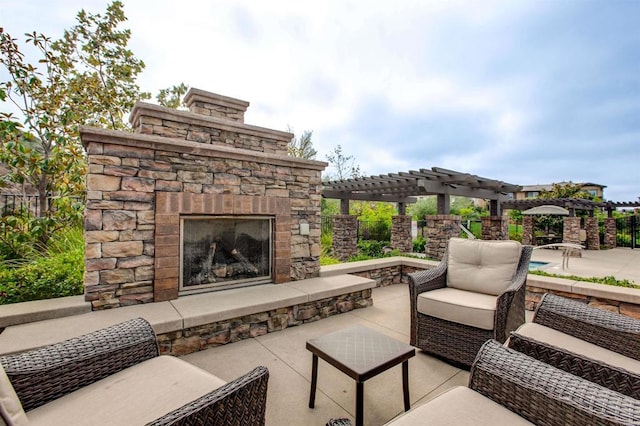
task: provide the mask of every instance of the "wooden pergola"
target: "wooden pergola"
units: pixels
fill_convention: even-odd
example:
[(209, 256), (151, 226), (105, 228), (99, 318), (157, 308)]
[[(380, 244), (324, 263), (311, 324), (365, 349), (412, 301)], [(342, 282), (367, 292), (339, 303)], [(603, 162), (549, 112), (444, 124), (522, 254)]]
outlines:
[(436, 167), (429, 169), (422, 169), (415, 171), (393, 173), (324, 182), (322, 193), (323, 198), (341, 199), (341, 214), (348, 214), (350, 200), (394, 202), (398, 204), (399, 215), (405, 215), (406, 204), (416, 202), (418, 196), (437, 195), (437, 214), (450, 214), (450, 195), (489, 200), (491, 216), (500, 216), (500, 203), (509, 200), (509, 194), (520, 190), (521, 186), (507, 183), (474, 175)]
[(571, 216), (575, 216), (575, 210), (588, 211), (590, 216), (593, 216), (595, 209), (600, 208), (606, 209), (609, 217), (612, 217), (612, 212), (618, 208), (631, 208), (640, 207), (640, 201), (636, 202), (615, 202), (611, 201), (603, 202), (598, 202), (586, 199), (572, 198), (542, 199), (536, 197), (535, 199), (515, 200), (501, 201), (501, 209), (511, 209), (520, 211), (543, 205), (550, 205), (559, 206), (568, 209)]

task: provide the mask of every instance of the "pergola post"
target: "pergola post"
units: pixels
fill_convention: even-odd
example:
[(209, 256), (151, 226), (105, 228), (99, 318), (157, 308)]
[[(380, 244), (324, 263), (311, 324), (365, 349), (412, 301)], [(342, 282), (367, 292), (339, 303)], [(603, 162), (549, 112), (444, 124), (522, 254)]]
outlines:
[(426, 224), (426, 237), (427, 241), (425, 247), (425, 253), (427, 258), (441, 260), (444, 255), (448, 241), (451, 237), (455, 237), (459, 236), (460, 232), (461, 216), (453, 215), (430, 215), (425, 216)]
[(450, 211), (450, 195), (446, 193), (439, 193), (441, 194), (437, 194), (437, 214), (440, 215), (449, 215)]
[(412, 222), (412, 217), (407, 215), (397, 215), (392, 217), (391, 236), (391, 247), (405, 253), (411, 253), (413, 250), (413, 243), (411, 230)]
[(524, 215), (523, 218), (523, 227), (522, 240), (522, 244), (527, 245), (533, 245), (535, 240), (534, 237), (534, 216)]
[(598, 221), (596, 217), (591, 216), (586, 218), (585, 225), (586, 234), (587, 238), (586, 243), (586, 248), (589, 250), (600, 250), (600, 241)]
[(572, 216), (565, 216), (563, 222), (563, 242), (566, 243), (580, 244), (580, 224), (581, 220), (580, 217)]
[(612, 217), (608, 217), (604, 219), (604, 227), (605, 231), (604, 240), (604, 246), (607, 248), (614, 248), (617, 246), (616, 233), (617, 233), (616, 226), (616, 219)]
[(482, 240), (509, 240), (508, 223), (508, 218), (505, 216), (487, 216), (481, 218), (482, 234)]
[(358, 255), (357, 254), (358, 227), (357, 216), (348, 215), (333, 215), (333, 234), (332, 249), (335, 257), (342, 261), (346, 261), (352, 256)]

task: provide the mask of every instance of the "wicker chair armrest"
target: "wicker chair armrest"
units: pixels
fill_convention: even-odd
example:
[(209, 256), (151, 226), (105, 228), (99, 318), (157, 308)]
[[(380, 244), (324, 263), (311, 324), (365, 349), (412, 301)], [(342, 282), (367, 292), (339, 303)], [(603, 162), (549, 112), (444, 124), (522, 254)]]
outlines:
[(596, 308), (581, 302), (550, 294), (545, 294), (539, 304), (534, 317), (534, 322), (554, 329), (637, 360), (640, 360), (640, 320)]
[(630, 397), (600, 386), (505, 347), (493, 339), (483, 345), (471, 369), (469, 387), (534, 423), (548, 425), (577, 425), (594, 424), (611, 425), (640, 423), (640, 401)]
[(85, 335), (41, 348), (25, 352), (1, 357), (0, 362), (5, 370), (26, 412), (145, 360), (158, 356), (158, 350), (155, 333), (148, 322), (140, 317), (96, 331)]
[(409, 286), (411, 294), (416, 296), (421, 293), (437, 289), (446, 287), (446, 283), (447, 263), (445, 258), (434, 268), (415, 272), (408, 274), (409, 278)]
[(526, 282), (528, 274), (528, 269), (533, 247), (528, 245), (522, 247), (521, 253), (514, 277), (511, 283), (503, 293), (499, 295), (496, 304), (496, 313), (494, 321), (495, 338), (501, 343), (505, 341), (510, 332), (518, 328), (525, 320), (524, 292), (526, 291)]
[(269, 374), (268, 369), (260, 365), (250, 372), (197, 399), (150, 423), (146, 426), (183, 425), (188, 425), (261, 426), (265, 424), (265, 417), (267, 390)]

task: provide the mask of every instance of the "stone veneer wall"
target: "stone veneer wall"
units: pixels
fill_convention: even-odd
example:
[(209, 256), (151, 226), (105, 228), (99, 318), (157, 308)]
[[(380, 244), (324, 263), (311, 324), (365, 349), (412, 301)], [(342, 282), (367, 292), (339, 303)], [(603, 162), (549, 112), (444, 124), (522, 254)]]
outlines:
[(522, 245), (534, 245), (534, 217), (526, 214), (523, 218), (523, 224)]
[(481, 240), (509, 240), (508, 223), (508, 218), (505, 216), (488, 216), (481, 218), (482, 228), (482, 233)]
[[(84, 127), (79, 131), (88, 154), (87, 203), (85, 214), (85, 298), (97, 309), (173, 299), (178, 296), (179, 237), (176, 233), (180, 214), (248, 214), (274, 217), (275, 223), (274, 282), (280, 282), (314, 277), (319, 273), (321, 173), (327, 163), (288, 157), (286, 147), (293, 134), (242, 124), (246, 102), (194, 89), (187, 94), (188, 105), (199, 114), (138, 102), (131, 113), (131, 121), (138, 134)], [(309, 235), (301, 235), (299, 223), (309, 223)], [(164, 207), (159, 215), (155, 212), (159, 195)]]
[(585, 227), (587, 238), (586, 245), (586, 249), (591, 250), (600, 250), (600, 237), (599, 232), (598, 217), (587, 217), (585, 220)]
[(449, 215), (431, 215), (425, 216), (426, 224), (426, 240), (425, 253), (427, 258), (440, 260), (444, 255), (448, 241), (452, 237), (457, 237), (460, 233), (461, 216)]
[(412, 217), (408, 215), (396, 215), (392, 216), (391, 237), (391, 247), (400, 251), (401, 252), (413, 252), (413, 241), (411, 231), (412, 221)]
[(333, 256), (342, 261), (346, 261), (352, 256), (358, 255), (357, 254), (358, 224), (356, 216), (348, 215), (333, 215), (333, 237), (332, 244)]
[(580, 217), (565, 217), (563, 221), (563, 242), (567, 243), (571, 243), (580, 244), (580, 228), (581, 221)]
[(244, 339), (256, 337), (272, 332), (279, 331), (294, 326), (323, 319), (333, 315), (373, 305), (371, 288), (339, 296), (278, 309), (190, 328), (179, 331), (158, 335), (158, 342), (160, 353), (179, 356), (205, 349), (239, 341)]
[(616, 234), (617, 236), (616, 222), (616, 218), (604, 218), (604, 227), (605, 231), (604, 240), (604, 246), (607, 248), (615, 248), (617, 245)]

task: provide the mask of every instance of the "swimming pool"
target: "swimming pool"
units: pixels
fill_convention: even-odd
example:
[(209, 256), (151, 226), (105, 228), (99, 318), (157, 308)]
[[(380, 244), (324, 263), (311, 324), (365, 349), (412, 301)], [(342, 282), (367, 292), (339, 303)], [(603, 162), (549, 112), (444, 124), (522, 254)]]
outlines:
[(541, 269), (543, 267), (549, 264), (549, 262), (534, 261), (530, 261), (529, 264), (529, 270)]

